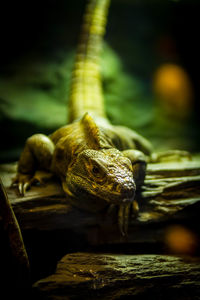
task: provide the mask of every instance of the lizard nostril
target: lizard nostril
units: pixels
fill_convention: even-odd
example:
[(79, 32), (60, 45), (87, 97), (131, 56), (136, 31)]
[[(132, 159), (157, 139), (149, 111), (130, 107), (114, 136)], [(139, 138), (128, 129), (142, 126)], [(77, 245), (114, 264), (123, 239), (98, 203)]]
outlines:
[(135, 193), (135, 189), (136, 191), (135, 185), (131, 184), (127, 185), (126, 185), (122, 188), (121, 192), (125, 197), (126, 198), (130, 199), (134, 199)]

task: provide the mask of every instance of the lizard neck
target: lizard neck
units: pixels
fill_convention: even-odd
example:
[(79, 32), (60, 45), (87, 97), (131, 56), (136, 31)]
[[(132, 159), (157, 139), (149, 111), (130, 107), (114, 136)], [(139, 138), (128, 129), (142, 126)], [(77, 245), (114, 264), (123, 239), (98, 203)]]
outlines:
[(77, 158), (83, 151), (90, 150), (95, 150), (96, 152), (101, 151), (107, 149), (113, 148), (114, 146), (111, 140), (98, 125), (92, 117), (87, 113), (81, 118), (81, 119), (63, 127), (54, 132), (51, 136), (51, 138), (55, 145), (55, 149), (52, 162), (52, 171), (60, 177), (65, 180), (66, 175), (68, 168), (72, 167), (76, 162)]
[(77, 51), (74, 67), (72, 74), (71, 84), (69, 98), (69, 122), (72, 122), (82, 117), (87, 112), (95, 118), (106, 119), (106, 116), (104, 106), (104, 102), (100, 72), (100, 65), (99, 61), (103, 38), (105, 30), (108, 8), (110, 0), (91, 0), (88, 5), (84, 17), (81, 35), (79, 45)]

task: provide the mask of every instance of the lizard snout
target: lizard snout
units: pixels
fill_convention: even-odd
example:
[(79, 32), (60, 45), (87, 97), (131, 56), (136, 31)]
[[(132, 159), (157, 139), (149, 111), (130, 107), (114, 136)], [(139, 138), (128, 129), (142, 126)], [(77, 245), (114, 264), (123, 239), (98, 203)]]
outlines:
[(135, 196), (136, 186), (134, 182), (134, 181), (131, 180), (130, 182), (125, 182), (118, 184), (116, 190), (119, 194), (121, 199), (122, 199), (123, 203), (133, 202), (131, 201), (133, 201)]
[(133, 187), (126, 190), (122, 192), (122, 198), (123, 198), (122, 202), (125, 203), (133, 202), (133, 201), (135, 197), (135, 186), (133, 186)]

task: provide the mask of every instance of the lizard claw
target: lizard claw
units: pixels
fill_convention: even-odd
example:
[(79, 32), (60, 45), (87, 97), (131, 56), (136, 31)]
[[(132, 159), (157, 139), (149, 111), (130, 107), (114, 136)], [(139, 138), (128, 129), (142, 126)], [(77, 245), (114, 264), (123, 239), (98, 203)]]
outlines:
[(26, 192), (30, 187), (31, 183), (29, 182), (25, 182), (24, 184), (20, 183), (19, 184), (18, 188), (20, 193), (20, 195), (24, 196)]
[(40, 171), (36, 171), (34, 175), (30, 175), (26, 174), (18, 173), (16, 177), (14, 178), (12, 183), (11, 186), (17, 186), (19, 193), (22, 196), (24, 196), (28, 189), (29, 189), (34, 185), (44, 185), (46, 181), (48, 181), (52, 176), (52, 174), (48, 172)]
[(17, 186), (18, 188), (19, 194), (22, 196), (24, 196), (27, 190), (30, 188), (31, 184), (31, 180), (32, 180), (30, 175), (18, 173), (16, 177), (14, 178), (12, 183), (11, 186)]
[(29, 186), (29, 184), (27, 181), (24, 185), (21, 181), (18, 185), (18, 188), (20, 195), (24, 196)]
[(19, 183), (18, 185), (18, 189), (20, 194), (21, 195), (25, 196), (24, 195), (23, 183)]

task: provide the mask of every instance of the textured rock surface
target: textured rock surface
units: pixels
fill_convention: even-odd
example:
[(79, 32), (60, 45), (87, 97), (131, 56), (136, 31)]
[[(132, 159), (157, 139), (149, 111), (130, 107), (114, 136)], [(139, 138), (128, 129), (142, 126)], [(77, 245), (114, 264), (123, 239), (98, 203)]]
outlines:
[(58, 264), (56, 272), (52, 275), (35, 283), (33, 287), (35, 295), (41, 299), (133, 299), (146, 299), (176, 299), (187, 300), (200, 298), (200, 261), (195, 259), (191, 260), (185, 260), (179, 257), (159, 255), (139, 255), (103, 254), (81, 253), (69, 254), (62, 258)]
[(146, 178), (142, 193), (137, 195), (137, 199), (139, 203), (140, 209), (138, 216), (131, 218), (129, 229), (128, 239), (125, 239), (120, 236), (117, 224), (117, 208), (115, 208), (107, 214), (107, 211), (96, 214), (79, 210), (69, 205), (59, 183), (54, 180), (46, 183), (44, 186), (37, 186), (33, 187), (27, 193), (25, 197), (21, 197), (17, 192), (16, 188), (10, 188), (11, 178), (15, 177), (16, 165), (7, 165), (1, 166), (0, 172), (3, 182), (7, 189), (8, 196), (23, 231), (29, 232), (35, 230), (42, 232), (57, 233), (62, 231), (65, 241), (72, 244), (70, 236), (77, 240), (77, 235), (82, 237), (84, 241), (90, 245), (95, 245), (121, 243), (158, 243), (163, 242), (165, 229), (169, 226), (180, 223), (188, 225), (199, 234), (198, 225), (197, 227), (200, 207), (200, 160), (193, 159), (192, 161), (175, 162), (171, 163), (149, 164)]
[[(97, 214), (88, 213), (74, 208), (69, 205), (58, 182), (54, 180), (48, 182), (43, 186), (34, 186), (24, 197), (20, 197), (15, 188), (10, 188), (11, 178), (15, 176), (16, 166), (12, 164), (1, 166), (0, 173), (21, 228), (30, 261), (33, 282), (46, 277), (54, 273), (57, 263), (65, 254), (80, 251), (97, 251), (103, 253), (107, 252), (111, 253), (138, 254), (134, 256), (136, 269), (141, 272), (148, 272), (141, 282), (133, 273), (130, 277), (135, 279), (134, 283), (130, 280), (121, 280), (115, 268), (116, 281), (112, 280), (112, 287), (99, 288), (87, 291), (84, 297), (88, 298), (87, 293), (92, 294), (92, 298), (97, 298), (101, 299), (110, 295), (110, 299), (123, 298), (123, 291), (128, 289), (129, 293), (136, 294), (138, 299), (144, 296), (149, 298), (149, 290), (153, 299), (164, 299), (158, 295), (164, 288), (164, 294), (173, 299), (191, 299), (188, 295), (199, 288), (199, 275), (194, 277), (195, 272), (191, 271), (196, 268), (195, 263), (188, 264), (176, 258), (166, 258), (168, 263), (162, 262), (158, 268), (154, 269), (158, 257), (156, 254), (164, 253), (174, 253), (194, 255), (200, 255), (200, 234), (199, 223), (200, 201), (200, 165), (199, 160), (190, 161), (156, 164), (149, 164), (146, 178), (142, 193), (136, 196), (140, 206), (139, 215), (135, 218), (131, 218), (129, 228), (128, 237), (121, 237), (117, 225), (117, 212), (116, 208), (107, 215), (107, 211)], [(61, 286), (61, 291), (69, 291), (69, 286), (63, 286), (63, 275), (58, 276), (58, 270), (50, 286)], [(97, 286), (98, 280), (92, 283), (91, 278), (97, 276), (88, 272), (89, 281), (82, 280), (82, 294), (89, 283)], [(164, 264), (177, 271), (169, 275), (161, 272)], [(91, 262), (84, 263), (91, 266), (90, 270), (100, 256), (91, 255)], [(142, 261), (145, 256), (139, 254), (155, 254), (151, 259), (145, 258), (146, 264)], [(4, 252), (0, 247), (0, 255), (4, 258), (7, 248)], [(119, 255), (118, 262), (122, 263), (125, 256)], [(69, 270), (62, 262), (65, 275)], [(100, 268), (104, 267), (103, 259), (98, 263)], [(69, 275), (73, 280), (73, 286), (77, 285), (73, 275)], [(157, 288), (154, 295), (154, 287), (155, 283)], [(117, 261), (117, 255), (112, 256)], [(2, 230), (0, 221), (0, 235)], [(181, 285), (185, 286), (182, 292)], [(110, 272), (108, 267), (106, 274)], [(167, 290), (170, 286), (170, 294)], [(176, 282), (177, 278), (181, 280)]]

